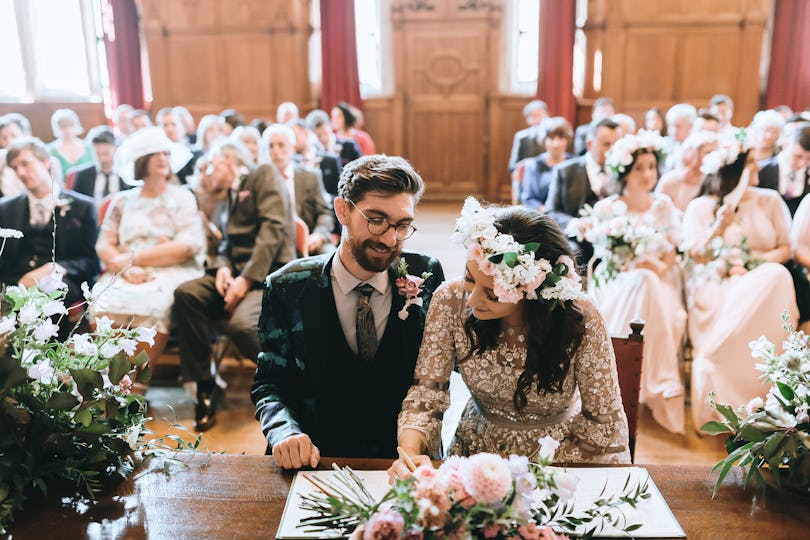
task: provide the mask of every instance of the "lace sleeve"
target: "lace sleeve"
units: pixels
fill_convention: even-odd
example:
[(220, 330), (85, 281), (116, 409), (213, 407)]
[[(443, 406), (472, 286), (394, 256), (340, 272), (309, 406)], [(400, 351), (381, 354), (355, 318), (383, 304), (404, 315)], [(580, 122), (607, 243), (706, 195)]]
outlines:
[(573, 359), (572, 365), (581, 397), (582, 405), (581, 414), (576, 416), (573, 422), (571, 436), (573, 445), (579, 449), (582, 460), (597, 463), (630, 463), (628, 444), (628, 426), (621, 398), (613, 349), (603, 321), (594, 305), (587, 301), (583, 301), (586, 331), (582, 344)]
[(461, 282), (446, 282), (437, 289), (432, 298), (426, 320), (425, 330), (415, 369), (414, 383), (405, 397), (398, 420), (399, 433), (406, 429), (416, 430), (423, 435), (423, 445), (431, 456), (438, 458), (440, 453), (442, 417), (450, 402), (449, 389), (449, 380), (456, 357), (454, 341), (454, 329), (460, 325), (462, 294)]

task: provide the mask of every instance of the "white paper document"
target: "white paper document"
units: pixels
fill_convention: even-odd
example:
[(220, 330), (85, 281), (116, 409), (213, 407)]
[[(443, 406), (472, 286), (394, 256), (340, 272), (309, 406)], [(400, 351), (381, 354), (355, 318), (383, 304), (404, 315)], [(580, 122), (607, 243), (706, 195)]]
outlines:
[[(648, 479), (650, 498), (641, 502), (635, 510), (627, 504), (621, 507), (625, 517), (625, 526), (640, 523), (641, 527), (631, 533), (633, 538), (685, 538), (686, 536), (657, 488), (645, 469), (640, 467), (565, 468), (566, 473), (576, 476), (579, 480), (577, 486), (574, 506), (575, 510), (590, 507), (603, 491), (606, 497), (622, 491), (629, 474), (631, 487)], [(324, 538), (340, 538), (337, 534), (332, 535), (322, 532), (309, 532), (298, 526), (303, 519), (313, 514), (300, 508), (302, 495), (317, 493), (317, 488), (301, 475), (310, 475), (323, 480), (328, 480), (335, 472), (328, 471), (317, 471), (298, 472), (293, 480), (276, 537), (281, 540)], [(369, 493), (380, 500), (389, 489), (387, 473), (383, 471), (354, 471), (364, 482)], [(628, 538), (629, 534), (608, 525), (595, 537), (604, 538)]]

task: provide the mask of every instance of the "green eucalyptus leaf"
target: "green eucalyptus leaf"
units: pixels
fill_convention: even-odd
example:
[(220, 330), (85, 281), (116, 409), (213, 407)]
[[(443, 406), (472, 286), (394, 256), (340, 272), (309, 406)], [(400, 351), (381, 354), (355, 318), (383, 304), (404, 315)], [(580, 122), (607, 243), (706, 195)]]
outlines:
[(717, 403), (715, 406), (716, 410), (725, 418), (728, 420), (734, 430), (737, 431), (740, 429), (740, 421), (738, 417), (734, 411), (729, 405)]
[(117, 385), (123, 377), (130, 369), (131, 365), (125, 353), (121, 352), (114, 356), (109, 365), (109, 379), (112, 385)]
[(152, 375), (152, 368), (147, 366), (137, 373), (136, 382), (143, 383), (148, 383)]
[(776, 381), (776, 384), (781, 394), (786, 400), (791, 401), (796, 397), (792, 389), (787, 385), (780, 381)]
[[(91, 422), (84, 427), (76, 429), (74, 432), (77, 436), (88, 441), (93, 441), (98, 439), (102, 435), (109, 432), (110, 428), (103, 423), (95, 422)], [(104, 457), (99, 458), (99, 462), (106, 460), (106, 456), (101, 455)]]
[(99, 372), (89, 369), (84, 368), (80, 369), (70, 369), (70, 372), (76, 382), (79, 392), (85, 400), (92, 399), (96, 390), (101, 390), (103, 387), (103, 380), (101, 375)]
[(527, 253), (534, 252), (540, 247), (540, 243), (538, 242), (531, 242), (524, 245), (524, 253)]
[(92, 413), (90, 408), (84, 408), (77, 411), (74, 415), (74, 422), (81, 425), (86, 427), (89, 426), (92, 420)]
[(61, 411), (69, 411), (75, 408), (79, 404), (79, 400), (72, 394), (68, 392), (57, 392), (52, 395), (45, 404), (45, 407), (49, 409)]
[(149, 357), (146, 351), (140, 351), (134, 359), (135, 366), (139, 367), (143, 366), (148, 363)]
[(734, 433), (726, 424), (716, 421), (709, 421), (704, 424), (700, 427), (700, 431), (708, 433), (712, 435), (716, 435), (726, 433)]
[(777, 432), (768, 438), (763, 448), (763, 457), (768, 461), (777, 454), (780, 446), (785, 437), (784, 432)]
[(509, 268), (513, 268), (516, 264), (518, 259), (518, 254), (514, 252), (509, 252), (504, 254), (503, 255), (503, 261)]
[(744, 425), (739, 432), (739, 436), (744, 439), (748, 441), (757, 442), (761, 442), (766, 440), (768, 434), (762, 432), (750, 425)]
[(488, 257), (488, 259), (492, 264), (497, 264), (501, 263), (504, 257), (504, 254), (498, 254)]

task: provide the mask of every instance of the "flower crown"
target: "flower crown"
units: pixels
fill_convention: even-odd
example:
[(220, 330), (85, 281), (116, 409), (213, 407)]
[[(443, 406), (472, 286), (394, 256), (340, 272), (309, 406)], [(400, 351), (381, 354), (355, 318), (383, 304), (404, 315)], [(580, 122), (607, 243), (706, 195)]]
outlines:
[(525, 298), (529, 300), (541, 299), (557, 301), (573, 300), (582, 296), (580, 278), (570, 257), (560, 256), (553, 266), (547, 259), (535, 259), (534, 253), (540, 247), (538, 242), (520, 244), (509, 234), (500, 233), (495, 226), (496, 212), (495, 208), (484, 208), (474, 197), (468, 197), (463, 207), (461, 216), (457, 221), (455, 231), (451, 238), (453, 242), (463, 244), (468, 250), (468, 257), (477, 261), (482, 272), (494, 278), (493, 292), (501, 303), (516, 303)]
[(717, 174), (720, 168), (735, 163), (741, 154), (752, 149), (751, 138), (744, 127), (735, 132), (733, 136), (725, 135), (720, 135), (717, 140), (718, 144), (718, 148), (705, 156), (702, 161), (701, 170), (702, 174)]
[(605, 165), (612, 170), (614, 174), (624, 173), (626, 169), (633, 163), (633, 153), (642, 148), (649, 148), (657, 153), (662, 151), (664, 147), (664, 141), (657, 131), (652, 131), (641, 129), (635, 134), (630, 134), (626, 135), (614, 143), (606, 154), (606, 161)]

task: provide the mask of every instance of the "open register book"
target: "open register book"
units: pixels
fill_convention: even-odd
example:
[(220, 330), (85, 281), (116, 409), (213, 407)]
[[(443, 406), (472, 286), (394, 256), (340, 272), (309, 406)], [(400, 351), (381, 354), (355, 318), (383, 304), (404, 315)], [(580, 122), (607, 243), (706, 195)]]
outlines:
[[(648, 480), (651, 497), (634, 509), (628, 506), (623, 507), (627, 524), (641, 523), (641, 527), (631, 533), (633, 538), (685, 538), (686, 536), (654, 483), (645, 469), (638, 467), (598, 467), (594, 468), (567, 468), (566, 472), (579, 478), (576, 494), (575, 508), (588, 507), (597, 499), (604, 488), (607, 494), (621, 490), (630, 473), (632, 482)], [(281, 540), (324, 538), (340, 538), (339, 534), (331, 536), (322, 532), (309, 532), (304, 528), (299, 527), (301, 520), (311, 515), (300, 508), (301, 496), (317, 491), (311, 482), (306, 481), (301, 475), (309, 475), (322, 478), (329, 478), (335, 472), (326, 470), (318, 471), (298, 472), (293, 481), (276, 537)], [(355, 471), (363, 480), (368, 490), (374, 497), (381, 498), (389, 489), (386, 471)], [(596, 537), (603, 538), (628, 538), (628, 534), (608, 526)]]

